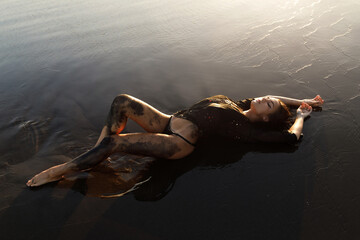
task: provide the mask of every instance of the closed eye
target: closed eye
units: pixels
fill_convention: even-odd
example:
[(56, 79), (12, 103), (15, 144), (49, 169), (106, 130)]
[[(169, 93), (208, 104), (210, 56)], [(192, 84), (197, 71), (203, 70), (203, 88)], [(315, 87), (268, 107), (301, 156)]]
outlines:
[(270, 103), (267, 103), (268, 107), (271, 108), (271, 107)]

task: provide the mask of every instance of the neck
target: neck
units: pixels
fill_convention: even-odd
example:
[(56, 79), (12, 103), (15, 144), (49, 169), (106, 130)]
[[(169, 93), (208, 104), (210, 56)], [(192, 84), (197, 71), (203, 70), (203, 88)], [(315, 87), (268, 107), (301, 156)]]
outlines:
[(257, 113), (251, 109), (248, 110), (244, 111), (243, 110), (243, 114), (251, 121), (249, 122), (256, 122), (261, 121), (261, 117), (259, 117)]

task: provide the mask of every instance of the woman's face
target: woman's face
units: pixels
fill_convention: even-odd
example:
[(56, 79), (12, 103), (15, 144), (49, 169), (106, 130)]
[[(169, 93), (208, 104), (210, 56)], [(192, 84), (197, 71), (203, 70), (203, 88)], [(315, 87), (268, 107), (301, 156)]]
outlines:
[(274, 113), (279, 109), (280, 105), (280, 103), (278, 99), (269, 97), (261, 97), (259, 98), (255, 98), (251, 103), (251, 109), (255, 111), (259, 116), (267, 116)]

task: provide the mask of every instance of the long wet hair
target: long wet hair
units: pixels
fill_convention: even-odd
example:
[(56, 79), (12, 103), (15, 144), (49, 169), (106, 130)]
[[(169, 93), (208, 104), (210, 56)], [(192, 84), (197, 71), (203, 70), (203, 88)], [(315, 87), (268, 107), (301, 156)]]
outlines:
[(279, 101), (280, 105), (279, 109), (275, 112), (269, 115), (268, 116), (269, 120), (265, 125), (270, 128), (276, 130), (282, 130), (287, 129), (290, 125), (291, 123), (291, 119), (290, 121), (292, 115), (288, 107), (280, 100)]

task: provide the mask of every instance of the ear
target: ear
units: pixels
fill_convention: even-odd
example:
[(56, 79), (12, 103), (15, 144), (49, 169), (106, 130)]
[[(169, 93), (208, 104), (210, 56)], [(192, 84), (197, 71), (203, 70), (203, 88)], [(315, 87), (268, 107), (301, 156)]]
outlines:
[(262, 117), (262, 118), (264, 122), (268, 122), (269, 121), (269, 117), (265, 115)]

